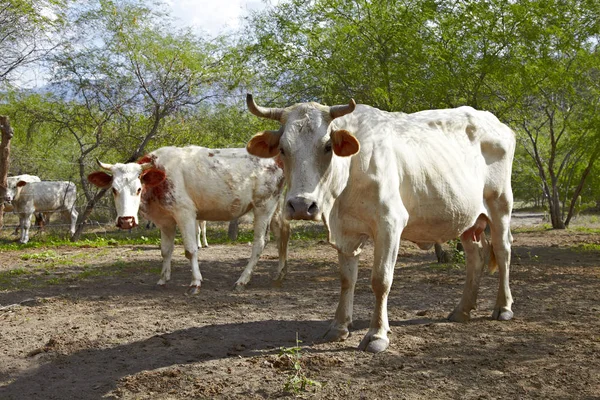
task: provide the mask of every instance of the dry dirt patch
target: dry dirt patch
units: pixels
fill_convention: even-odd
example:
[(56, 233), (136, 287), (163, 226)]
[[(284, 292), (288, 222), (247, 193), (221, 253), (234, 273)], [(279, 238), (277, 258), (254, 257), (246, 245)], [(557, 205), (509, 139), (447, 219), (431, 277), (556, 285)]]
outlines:
[(76, 399), (117, 398), (122, 399), (241, 398), (258, 399), (294, 396), (284, 390), (295, 372), (294, 364), (286, 355), (300, 338), (298, 360), (302, 376), (321, 384), (321, 389), (309, 385), (298, 397), (376, 399), (599, 399), (600, 387), (600, 251), (574, 251), (579, 244), (600, 244), (600, 235), (573, 231), (553, 232), (531, 230), (515, 234), (511, 279), (514, 299), (515, 320), (503, 323), (489, 320), (496, 292), (497, 276), (483, 276), (478, 305), (469, 324), (448, 323), (445, 318), (459, 300), (464, 280), (463, 268), (437, 266), (434, 255), (404, 242), (398, 260), (389, 306), (392, 333), (389, 351), (376, 355), (354, 351), (367, 329), (374, 301), (369, 285), (372, 246), (367, 246), (362, 257), (355, 303), (355, 322), (351, 337), (344, 343), (324, 343), (320, 341), (336, 308), (339, 290), (335, 252), (325, 243), (293, 242), (290, 254), (291, 271), (282, 288), (271, 288), (268, 272), (277, 265), (274, 243), (267, 247), (249, 287), (241, 293), (230, 290), (251, 252), (247, 244), (214, 245), (200, 253), (201, 269), (205, 279), (199, 296), (183, 295), (191, 277), (180, 247), (174, 260), (173, 281), (163, 290), (155, 288), (160, 266), (160, 250), (154, 246), (119, 246), (109, 249), (54, 248), (56, 265), (40, 267), (40, 261), (21, 257), (26, 253), (39, 253), (43, 250), (11, 251), (0, 253), (0, 271), (19, 271), (22, 287), (0, 287), (0, 399)]

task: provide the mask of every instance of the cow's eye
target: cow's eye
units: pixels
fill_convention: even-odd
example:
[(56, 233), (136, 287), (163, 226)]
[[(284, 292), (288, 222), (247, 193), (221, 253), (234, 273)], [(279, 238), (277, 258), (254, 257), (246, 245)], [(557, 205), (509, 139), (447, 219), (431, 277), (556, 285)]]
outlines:
[(142, 190), (143, 189), (139, 188), (137, 189), (137, 193), (135, 194), (139, 195), (140, 195), (140, 194)]
[(114, 188), (112, 188), (112, 192), (115, 197), (118, 193), (116, 189)]
[(325, 153), (330, 153), (332, 150), (332, 146), (331, 142), (328, 142), (325, 146)]
[(284, 148), (280, 148), (279, 150), (281, 155), (285, 155), (285, 153), (283, 149)]

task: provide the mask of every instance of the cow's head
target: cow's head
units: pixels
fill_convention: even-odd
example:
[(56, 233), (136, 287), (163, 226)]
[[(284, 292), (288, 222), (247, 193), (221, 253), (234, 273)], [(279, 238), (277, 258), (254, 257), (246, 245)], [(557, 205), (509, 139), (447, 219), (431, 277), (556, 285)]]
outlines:
[(162, 183), (166, 177), (165, 172), (156, 168), (150, 163), (141, 164), (135, 163), (119, 164), (106, 164), (98, 161), (100, 167), (111, 172), (98, 171), (91, 173), (88, 177), (88, 181), (96, 186), (106, 189), (112, 188), (117, 214), (116, 226), (122, 229), (129, 229), (139, 225), (138, 214), (143, 186), (153, 187)]
[(334, 199), (338, 196), (343, 187), (348, 171), (349, 156), (356, 154), (361, 147), (358, 141), (349, 131), (333, 129), (331, 123), (334, 119), (351, 113), (356, 105), (353, 99), (346, 105), (328, 107), (315, 103), (303, 103), (285, 108), (267, 108), (256, 105), (251, 95), (247, 94), (247, 103), (249, 110), (255, 115), (280, 122), (281, 128), (277, 131), (264, 131), (254, 136), (247, 145), (248, 152), (259, 157), (273, 157), (279, 154), (284, 163), (284, 167), (288, 188), (286, 199), (286, 217), (293, 219), (320, 220), (325, 212), (329, 211)]
[(6, 190), (4, 198), (5, 203), (10, 204), (13, 202), (20, 192), (23, 187), (27, 185), (28, 182), (24, 180), (12, 180), (8, 179)]

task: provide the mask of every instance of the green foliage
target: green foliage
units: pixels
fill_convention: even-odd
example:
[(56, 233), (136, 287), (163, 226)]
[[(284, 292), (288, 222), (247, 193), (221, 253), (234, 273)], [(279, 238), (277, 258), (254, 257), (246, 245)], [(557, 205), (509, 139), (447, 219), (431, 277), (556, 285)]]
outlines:
[(410, 112), (425, 109), (467, 105), (492, 111), (516, 131), (518, 142), (513, 170), (513, 187), (516, 198), (533, 206), (548, 205), (553, 227), (566, 226), (575, 214), (576, 201), (581, 196), (580, 212), (600, 202), (600, 166), (596, 161), (600, 153), (600, 50), (600, 3), (586, 0), (468, 1), (459, 2), (424, 0), (398, 1), (284, 0), (250, 16), (236, 37), (204, 38), (178, 26), (169, 15), (166, 3), (148, 0), (116, 1), (106, 0), (65, 2), (61, 0), (24, 1), (10, 0), (0, 17), (20, 15), (17, 25), (1, 24), (0, 31), (11, 29), (0, 49), (9, 50), (14, 42), (27, 43), (36, 34), (61, 31), (61, 35), (46, 36), (56, 48), (43, 57), (53, 74), (47, 91), (5, 91), (0, 113), (10, 116), (14, 131), (10, 174), (29, 173), (45, 178), (76, 181), (81, 194), (78, 205), (86, 202), (107, 211), (113, 207), (110, 199), (95, 199), (97, 189), (87, 184), (86, 175), (96, 169), (95, 158), (111, 163), (136, 159), (144, 153), (163, 146), (195, 144), (210, 147), (242, 147), (255, 132), (278, 127), (276, 123), (255, 118), (246, 111), (244, 100), (245, 91), (252, 91), (262, 104), (279, 106), (310, 99), (327, 104), (347, 103), (349, 98), (387, 110)]

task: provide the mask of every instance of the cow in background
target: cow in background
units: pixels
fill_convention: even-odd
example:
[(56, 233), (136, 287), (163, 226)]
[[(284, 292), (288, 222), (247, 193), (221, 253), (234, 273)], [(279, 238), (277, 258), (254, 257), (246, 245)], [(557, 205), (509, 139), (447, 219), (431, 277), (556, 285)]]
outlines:
[[(486, 262), (492, 267), (499, 266), (499, 287), (492, 319), (508, 320), (513, 317), (509, 275), (511, 245), (510, 220), (513, 203), (511, 173), (516, 141), (513, 131), (490, 113), (468, 107), (424, 111), (411, 114), (387, 112), (351, 101), (346, 105), (329, 107), (314, 103), (303, 103), (285, 108), (258, 107), (249, 94), (246, 102), (253, 115), (278, 121), (282, 126), (278, 131), (265, 131), (254, 136), (247, 145), (248, 153), (263, 157), (280, 157), (283, 162), (288, 189), (285, 201), (285, 214), (292, 219), (323, 221), (328, 231), (329, 242), (337, 249), (341, 278), (341, 296), (334, 319), (326, 336), (330, 340), (346, 340), (352, 321), (354, 294), (361, 248), (370, 237), (374, 243), (374, 262), (370, 282), (375, 296), (375, 308), (369, 328), (358, 349), (374, 352), (384, 351), (389, 346), (387, 302), (401, 238), (415, 242), (422, 247), (460, 237), (466, 257), (467, 277), (462, 299), (448, 318), (453, 321), (467, 321), (476, 303), (481, 273)], [(491, 248), (483, 231), (489, 223), (491, 234)]]
[[(16, 190), (16, 186), (19, 181), (32, 182), (40, 182), (41, 180), (38, 176), (25, 174), (7, 177), (7, 189), (5, 194), (4, 203), (4, 212), (13, 212), (13, 207), (11, 203), (12, 199), (12, 196)], [(34, 214), (36, 227), (38, 225), (38, 229), (42, 229), (45, 224), (49, 222), (50, 213), (43, 214), (39, 213)], [(15, 228), (14, 235), (18, 234), (20, 227), (18, 224)]]
[(31, 223), (31, 216), (35, 213), (43, 213), (60, 212), (70, 221), (70, 230), (71, 236), (74, 235), (78, 214), (75, 205), (77, 195), (75, 183), (65, 181), (52, 181), (30, 182), (19, 180), (14, 190), (7, 191), (7, 198), (10, 198), (14, 213), (18, 214), (19, 218), (19, 225), (21, 232), (20, 243), (27, 243), (29, 239), (29, 230)]
[(280, 283), (287, 271), (287, 247), (289, 236), (289, 222), (281, 217), (278, 206), (282, 198), (284, 183), (283, 171), (275, 159), (266, 160), (249, 155), (245, 149), (212, 149), (196, 146), (181, 147), (164, 147), (153, 151), (136, 163), (120, 164), (98, 164), (109, 173), (98, 171), (87, 176), (90, 182), (101, 188), (112, 188), (117, 212), (117, 227), (128, 229), (138, 224), (138, 210), (161, 229), (161, 250), (163, 265), (159, 285), (164, 285), (170, 278), (172, 256), (176, 226), (181, 230), (186, 257), (190, 262), (193, 278), (188, 292), (192, 294), (198, 293), (202, 279), (198, 263), (197, 220), (216, 221), (230, 221), (254, 210), (254, 237), (251, 256), (246, 267), (234, 287), (240, 289), (246, 286), (265, 245), (265, 233), (270, 222), (278, 243), (279, 259), (278, 268), (274, 275), (275, 282)]

